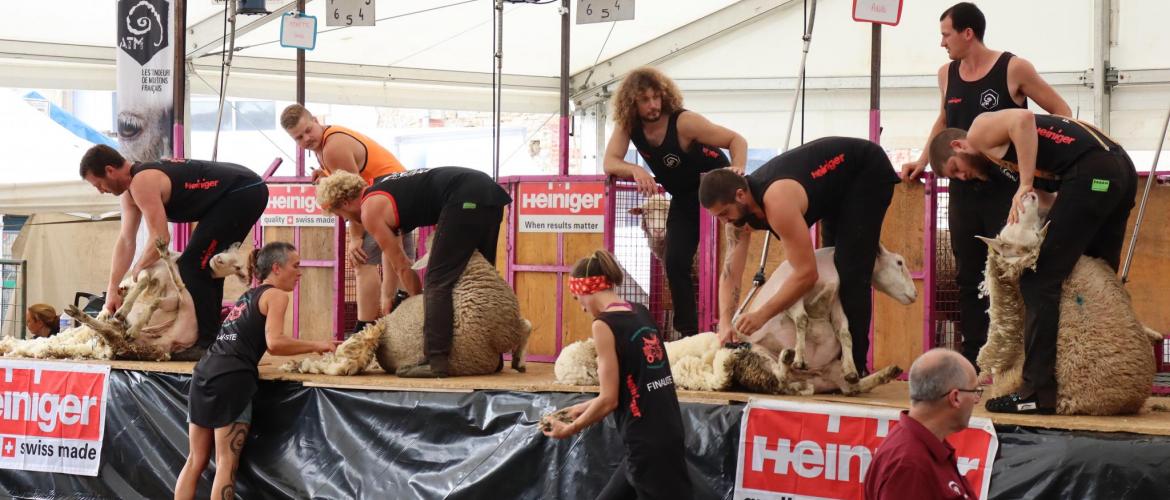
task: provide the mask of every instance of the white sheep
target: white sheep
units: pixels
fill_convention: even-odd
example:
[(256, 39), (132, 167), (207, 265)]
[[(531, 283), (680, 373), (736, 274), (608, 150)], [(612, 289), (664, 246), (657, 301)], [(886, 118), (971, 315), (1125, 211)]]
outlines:
[[(475, 251), (453, 290), (454, 332), (450, 357), (450, 376), (489, 374), (502, 369), (502, 353), (511, 352), (511, 365), (516, 371), (525, 372), (524, 356), (532, 325), (520, 316), (518, 300), (513, 291), (481, 254)], [(423, 356), (424, 297), (417, 295), (404, 300), (389, 314), (343, 343), (335, 354), (292, 361), (280, 367), (284, 371), (341, 375), (358, 375), (369, 363), (374, 356), (384, 371), (394, 373), (399, 366), (417, 363)]]
[[(1142, 326), (1134, 313), (1129, 295), (1111, 267), (1104, 260), (1082, 256), (1062, 286), (1059, 327), (1056, 346), (1057, 414), (1109, 415), (1139, 412), (1150, 393), (1155, 373), (1153, 343), (1162, 339), (1160, 334)], [(997, 397), (1017, 391), (1021, 384), (1024, 358), (1024, 305), (1019, 288), (1019, 278), (1024, 270), (1035, 266), (1047, 226), (1041, 226), (1042, 214), (1035, 195), (1023, 199), (1019, 223), (1007, 225), (995, 239), (981, 238), (990, 246), (982, 289), (991, 296), (990, 321), (987, 341), (977, 357), (980, 368), (993, 376), (989, 397)]]
[[(125, 278), (120, 285), (126, 296), (122, 306), (112, 315), (104, 311), (94, 319), (73, 306), (67, 306), (65, 312), (79, 322), (78, 326), (67, 329), (52, 337), (26, 340), (9, 337), (0, 341), (0, 354), (13, 357), (68, 359), (128, 359), (161, 361), (169, 359), (171, 353), (186, 349), (196, 342), (198, 335), (193, 300), (182, 283), (174, 263), (175, 258), (161, 241), (155, 243), (161, 257), (157, 262), (139, 273), (135, 279)], [(230, 252), (213, 257), (213, 275), (220, 278), (233, 273), (239, 256)]]
[[(757, 343), (749, 348), (726, 348), (719, 344), (716, 334), (707, 332), (665, 344), (675, 382), (680, 388), (694, 390), (726, 390), (737, 384), (751, 391), (782, 394), (808, 394), (838, 390), (848, 394), (866, 392), (897, 377), (902, 371), (896, 366), (888, 367), (858, 381), (855, 370), (851, 380), (847, 369), (853, 360), (848, 348), (851, 343), (847, 322), (836, 295), (838, 279), (833, 262), (833, 248), (820, 248), (816, 253), (820, 276), (817, 285), (798, 305), (769, 320), (749, 340)], [(917, 290), (902, 257), (883, 248), (875, 262), (873, 282), (876, 289), (906, 305), (916, 299)], [(558, 356), (555, 371), (558, 383), (581, 385), (596, 385), (596, 357), (591, 340), (572, 344)], [(791, 271), (791, 266), (785, 263), (775, 271), (759, 293), (757, 307), (778, 290)], [(801, 370), (793, 367), (797, 351), (792, 348), (808, 343), (806, 365)], [(804, 342), (798, 341), (799, 324), (806, 332)]]
[(665, 262), (666, 224), (671, 201), (662, 194), (654, 194), (646, 199), (640, 206), (628, 209), (628, 214), (640, 216), (640, 226), (646, 237), (652, 254), (661, 262)]

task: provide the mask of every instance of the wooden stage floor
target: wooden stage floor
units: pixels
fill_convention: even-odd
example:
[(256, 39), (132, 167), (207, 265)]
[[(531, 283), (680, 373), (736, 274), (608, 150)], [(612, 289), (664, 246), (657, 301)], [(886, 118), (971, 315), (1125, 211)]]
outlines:
[[(364, 390), (436, 392), (470, 392), (476, 390), (531, 392), (560, 392), (597, 393), (596, 386), (572, 386), (556, 384), (552, 363), (527, 363), (527, 373), (521, 374), (508, 367), (501, 373), (482, 376), (456, 377), (438, 380), (404, 379), (378, 371), (350, 377), (283, 373), (277, 367), (287, 359), (267, 356), (260, 362), (261, 379), (300, 382), (309, 387), (318, 387)], [(1125, 432), (1153, 435), (1170, 436), (1170, 397), (1151, 397), (1143, 411), (1138, 415), (1104, 417), (1072, 416), (1005, 415), (988, 413), (978, 406), (973, 415), (990, 418), (996, 424), (1067, 430), (1082, 430), (1104, 432)], [(712, 404), (727, 404), (731, 402), (745, 402), (752, 398), (763, 399), (828, 402), (903, 409), (909, 407), (908, 383), (897, 381), (877, 388), (873, 392), (855, 397), (828, 394), (809, 397), (781, 396), (739, 392), (679, 391), (680, 401)], [(157, 362), (114, 361), (106, 362), (116, 369), (190, 374), (194, 362)]]

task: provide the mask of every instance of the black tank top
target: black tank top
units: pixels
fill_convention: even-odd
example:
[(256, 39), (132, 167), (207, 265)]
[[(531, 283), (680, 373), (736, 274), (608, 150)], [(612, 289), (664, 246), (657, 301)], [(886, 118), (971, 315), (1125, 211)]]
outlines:
[(614, 413), (616, 423), (626, 445), (635, 448), (644, 444), (650, 446), (649, 452), (657, 453), (682, 452), (684, 439), (679, 405), (663, 337), (648, 310), (640, 304), (631, 304), (632, 311), (613, 311), (600, 313), (596, 319), (604, 322), (613, 332), (619, 368), (619, 403)]
[(476, 170), (459, 167), (439, 167), (431, 169), (423, 168), (388, 175), (365, 191), (363, 201), (371, 196), (388, 195), (397, 214), (399, 232), (408, 232), (418, 227), (436, 224), (443, 208), (451, 205), (470, 208), (482, 206), (491, 207), (501, 207), (509, 204), (512, 200), (508, 193), (486, 174)]
[(198, 222), (208, 210), (227, 194), (234, 191), (262, 184), (263, 182), (256, 173), (242, 166), (229, 163), (182, 159), (164, 160), (134, 164), (131, 169), (131, 177), (145, 170), (160, 170), (171, 180), (171, 196), (164, 206), (168, 222)]
[(257, 388), (258, 371), (257, 366), (267, 347), (265, 334), (266, 316), (259, 311), (260, 297), (273, 285), (262, 285), (245, 292), (237, 301), (222, 325), (216, 339), (193, 369), (190, 393), (189, 414), (192, 422), (203, 427), (216, 428), (227, 424), (240, 414), (251, 400)]
[(656, 147), (649, 143), (641, 126), (635, 126), (630, 132), (631, 140), (654, 174), (656, 181), (663, 186), (665, 190), (673, 195), (684, 193), (697, 192), (701, 174), (719, 168), (730, 166), (730, 161), (720, 148), (704, 145), (693, 139), (690, 148), (684, 152), (679, 139), (677, 125), (678, 118), (684, 110), (678, 110), (669, 117), (667, 128), (662, 144)]
[[(876, 163), (871, 159), (885, 157), (885, 153), (879, 145), (864, 139), (841, 137), (827, 137), (812, 141), (784, 153), (770, 160), (746, 177), (749, 189), (757, 204), (764, 208), (764, 195), (770, 184), (782, 179), (796, 180), (805, 190), (808, 200), (808, 208), (804, 215), (805, 222), (810, 226), (821, 219), (846, 199), (846, 192), (859, 174), (870, 168), (881, 168), (887, 170), (889, 183), (898, 183), (899, 179), (887, 162)], [(766, 222), (761, 220), (752, 222), (752, 228), (772, 230)]]
[(981, 113), (1006, 109), (1027, 108), (1027, 100), (1019, 106), (1012, 98), (1007, 79), (1009, 62), (1014, 55), (1009, 52), (1003, 52), (988, 73), (980, 79), (972, 82), (964, 81), (959, 74), (960, 61), (953, 61), (949, 66), (944, 108), (946, 125), (949, 128), (969, 129), (974, 119)]
[[(1071, 118), (1053, 115), (1035, 115), (1038, 138), (1036, 165), (1037, 170), (1054, 175), (1056, 179), (1045, 179), (1037, 176), (1034, 183), (1036, 188), (1054, 192), (1059, 188), (1058, 177), (1063, 174), (1084, 155), (1096, 151), (1109, 151), (1120, 150), (1120, 145), (1090, 124)], [(1000, 167), (998, 174), (1018, 182), (1018, 155), (1014, 143), (1010, 143), (1002, 159), (991, 159)]]

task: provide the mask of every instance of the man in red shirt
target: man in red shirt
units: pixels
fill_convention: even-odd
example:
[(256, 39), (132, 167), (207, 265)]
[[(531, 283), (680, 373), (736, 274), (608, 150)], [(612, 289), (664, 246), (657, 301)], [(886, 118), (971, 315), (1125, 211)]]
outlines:
[(946, 437), (967, 427), (973, 409), (981, 397), (982, 389), (978, 385), (976, 371), (969, 361), (957, 352), (939, 348), (926, 352), (914, 362), (910, 371), (911, 410), (902, 412), (899, 423), (879, 447), (865, 479), (864, 492), (866, 500), (903, 499), (977, 499), (978, 495), (958, 470), (954, 448), (946, 441)]

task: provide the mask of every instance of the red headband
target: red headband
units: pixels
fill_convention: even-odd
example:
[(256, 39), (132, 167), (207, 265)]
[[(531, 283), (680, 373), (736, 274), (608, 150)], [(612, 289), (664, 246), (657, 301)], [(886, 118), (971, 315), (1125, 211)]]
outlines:
[(612, 286), (608, 279), (602, 274), (597, 276), (584, 277), (580, 278), (570, 277), (568, 281), (568, 285), (571, 292), (576, 295), (587, 295), (595, 293), (599, 291), (610, 289)]

